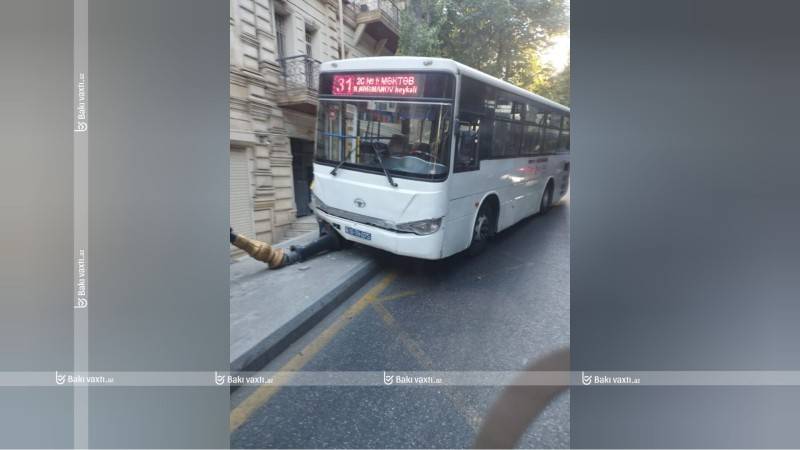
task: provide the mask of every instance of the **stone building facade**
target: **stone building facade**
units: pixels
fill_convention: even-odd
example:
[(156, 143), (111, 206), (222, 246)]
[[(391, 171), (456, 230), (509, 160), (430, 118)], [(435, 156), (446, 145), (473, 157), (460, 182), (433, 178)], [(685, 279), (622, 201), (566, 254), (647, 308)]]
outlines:
[(313, 153), (319, 62), (340, 59), (340, 37), (344, 42), (344, 58), (385, 55), (392, 55), (396, 51), (399, 31), (400, 9), (392, 0), (231, 0), (230, 7), (230, 223), (237, 232), (271, 243), (279, 242), (290, 236), (292, 227), (298, 216), (307, 215)]

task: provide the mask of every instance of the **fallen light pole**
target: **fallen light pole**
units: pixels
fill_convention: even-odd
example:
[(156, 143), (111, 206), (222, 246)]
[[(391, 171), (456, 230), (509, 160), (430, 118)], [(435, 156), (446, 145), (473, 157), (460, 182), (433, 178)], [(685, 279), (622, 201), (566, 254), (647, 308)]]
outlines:
[(246, 237), (235, 233), (231, 227), (230, 232), (230, 240), (231, 244), (242, 250), (255, 259), (266, 263), (270, 269), (275, 269), (293, 264), (297, 262), (304, 261), (324, 251), (341, 249), (345, 244), (344, 240), (327, 225), (321, 225), (319, 238), (305, 246), (293, 245), (288, 251), (280, 248), (276, 248), (264, 242)]

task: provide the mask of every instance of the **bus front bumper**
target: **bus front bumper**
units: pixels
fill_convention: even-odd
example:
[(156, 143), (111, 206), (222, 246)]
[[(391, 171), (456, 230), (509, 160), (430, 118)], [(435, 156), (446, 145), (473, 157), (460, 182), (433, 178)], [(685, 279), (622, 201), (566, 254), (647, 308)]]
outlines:
[[(443, 227), (429, 235), (419, 235), (411, 233), (402, 233), (388, 230), (341, 218), (322, 211), (316, 207), (315, 212), (318, 219), (328, 223), (346, 240), (381, 249), (395, 254), (431, 260), (441, 259), (444, 233)], [(348, 234), (348, 229), (356, 231)]]

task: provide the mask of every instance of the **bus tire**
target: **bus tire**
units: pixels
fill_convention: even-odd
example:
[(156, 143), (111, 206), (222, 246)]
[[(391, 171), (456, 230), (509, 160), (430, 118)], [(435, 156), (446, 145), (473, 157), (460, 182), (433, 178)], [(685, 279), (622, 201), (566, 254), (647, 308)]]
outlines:
[(472, 240), (468, 250), (469, 255), (474, 256), (483, 252), (487, 246), (489, 241), (494, 235), (496, 227), (496, 223), (495, 219), (496, 215), (493, 208), (488, 202), (484, 202), (478, 212), (475, 223), (472, 230)]
[(540, 203), (540, 214), (544, 214), (549, 211), (553, 204), (553, 193), (554, 189), (552, 180), (550, 180), (547, 185), (544, 192), (543, 191), (542, 197)]

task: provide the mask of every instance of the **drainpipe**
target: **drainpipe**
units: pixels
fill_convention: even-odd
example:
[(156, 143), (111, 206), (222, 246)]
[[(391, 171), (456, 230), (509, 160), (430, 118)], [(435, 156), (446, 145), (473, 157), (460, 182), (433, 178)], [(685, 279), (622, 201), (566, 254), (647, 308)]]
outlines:
[(340, 56), (339, 54), (339, 59), (345, 59), (345, 45), (343, 35), (343, 0), (339, 0), (338, 4), (339, 12), (339, 50)]

